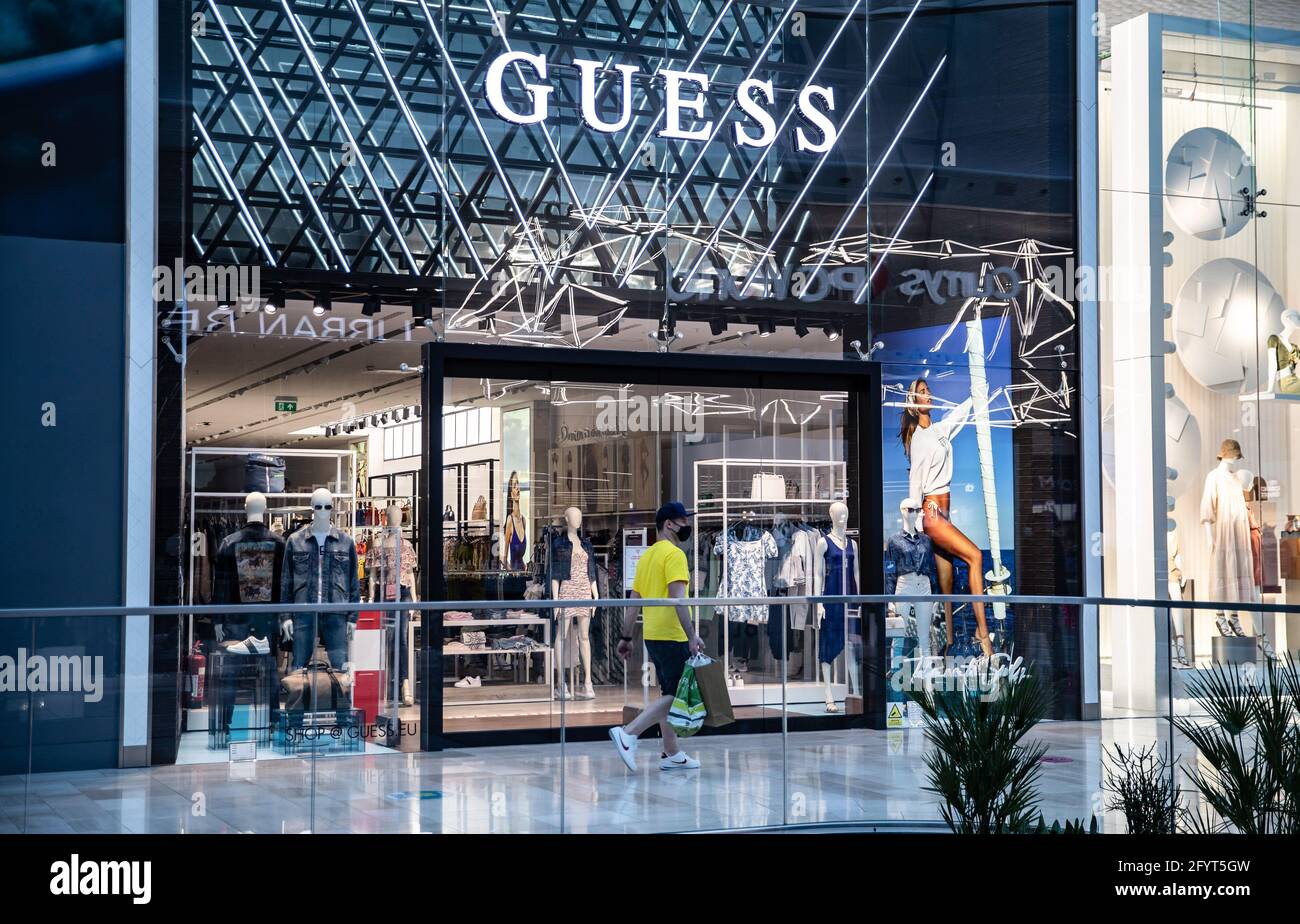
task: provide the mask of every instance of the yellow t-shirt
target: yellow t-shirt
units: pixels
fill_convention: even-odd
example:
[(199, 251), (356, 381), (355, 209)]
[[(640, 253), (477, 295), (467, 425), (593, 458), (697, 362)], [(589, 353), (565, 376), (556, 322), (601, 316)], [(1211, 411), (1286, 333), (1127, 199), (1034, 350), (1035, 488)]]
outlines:
[[(663, 599), (668, 597), (668, 584), (679, 581), (686, 582), (689, 593), (689, 572), (686, 554), (669, 540), (659, 540), (644, 553), (638, 561), (632, 587), (643, 599)], [(643, 610), (643, 637), (647, 640), (688, 641), (683, 629), (674, 606), (645, 606)]]

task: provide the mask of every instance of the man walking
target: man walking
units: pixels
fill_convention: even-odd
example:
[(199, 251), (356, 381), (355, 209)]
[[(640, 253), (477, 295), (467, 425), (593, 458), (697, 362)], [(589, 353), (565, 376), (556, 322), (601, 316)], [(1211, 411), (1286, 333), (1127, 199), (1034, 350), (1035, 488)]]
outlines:
[[(661, 770), (698, 769), (701, 763), (680, 750), (676, 735), (667, 719), (676, 690), (688, 658), (702, 649), (702, 643), (691, 620), (688, 607), (684, 603), (668, 606), (628, 606), (617, 653), (625, 660), (629, 658), (632, 646), (632, 633), (638, 613), (644, 612), (643, 634), (645, 645), (658, 677), (661, 695), (627, 726), (610, 728), (609, 734), (628, 769), (636, 771), (636, 753), (639, 735), (658, 722), (664, 742), (660, 763)], [(631, 599), (685, 599), (688, 593), (689, 573), (687, 558), (681, 547), (691, 536), (690, 514), (680, 502), (671, 502), (661, 506), (656, 515), (657, 540), (637, 562)]]

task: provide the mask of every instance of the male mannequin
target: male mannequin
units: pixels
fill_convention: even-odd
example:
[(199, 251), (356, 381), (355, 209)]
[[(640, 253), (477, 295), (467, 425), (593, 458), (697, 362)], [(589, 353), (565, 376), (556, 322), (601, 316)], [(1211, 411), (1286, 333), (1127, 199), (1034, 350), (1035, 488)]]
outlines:
[[(829, 514), (832, 526), (830, 532), (818, 540), (815, 558), (815, 573), (816, 595), (857, 595), (859, 585), (857, 544), (847, 536), (848, 506), (837, 500), (829, 506)], [(826, 711), (833, 714), (839, 711), (832, 692), (831, 669), (833, 661), (845, 649), (845, 612), (843, 604), (825, 604), (818, 607), (819, 614), (823, 615), (819, 646), (819, 657), (825, 692)], [(858, 667), (850, 657), (848, 666), (851, 682), (856, 676)]]
[[(415, 578), (416, 556), (409, 542), (402, 535), (403, 511), (398, 504), (387, 506), (384, 516), (386, 528), (372, 539), (366, 554), (366, 568), (369, 579), (369, 599), (373, 602), (391, 602), (417, 599)], [(399, 695), (403, 705), (412, 705), (413, 698), (409, 676), (407, 643), (410, 612), (403, 610), (393, 614), (394, 619), (384, 621), (393, 627), (396, 643), (391, 649), (394, 658), (395, 674), (400, 683)]]
[[(1200, 511), (1206, 540), (1211, 553), (1212, 581), (1207, 599), (1228, 602), (1258, 602), (1259, 596), (1255, 586), (1249, 513), (1236, 472), (1242, 461), (1240, 444), (1235, 439), (1224, 439), (1221, 445), (1217, 465), (1206, 477)], [(1216, 614), (1216, 622), (1221, 635), (1247, 635), (1234, 610), (1230, 615), (1220, 612)]]
[[(267, 499), (261, 492), (251, 492), (245, 499), (245, 526), (224, 538), (218, 547), (214, 567), (214, 602), (220, 604), (260, 604), (280, 602), (284, 541), (265, 525)], [(267, 630), (252, 631), (257, 623), (267, 624), (267, 619), (252, 619), (235, 609), (220, 618), (215, 627), (217, 642), (243, 643), (251, 638), (249, 645), (241, 650), (245, 653), (266, 653), (269, 649)]]
[[(921, 517), (921, 501), (915, 498), (905, 498), (900, 505), (903, 530), (889, 538), (886, 549), (886, 559), (889, 566), (886, 570), (884, 593), (892, 595), (907, 596), (931, 594), (936, 582), (931, 539), (917, 527)], [(899, 601), (889, 604), (890, 616), (902, 612), (914, 621), (917, 640), (917, 655), (923, 665), (931, 653), (931, 629), (934, 605), (929, 603), (913, 603)]]
[[(551, 598), (558, 600), (593, 600), (598, 597), (597, 568), (592, 543), (580, 533), (584, 516), (579, 508), (571, 506), (564, 511), (565, 529), (551, 543)], [(560, 629), (561, 651), (566, 657), (560, 661), (562, 674), (565, 667), (570, 669), (573, 690), (576, 698), (595, 699), (592, 677), (590, 623), (595, 610), (592, 606), (555, 610)], [(577, 695), (577, 678), (572, 660), (568, 655), (570, 633), (575, 632), (584, 681), (583, 692)], [(570, 684), (563, 679), (559, 696), (563, 699), (569, 695)]]
[[(312, 523), (289, 536), (286, 546), (282, 583), (281, 603), (360, 603), (356, 547), (351, 537), (331, 525), (333, 498), (328, 489), (320, 488), (312, 493)], [(354, 612), (300, 613), (284, 617), (281, 627), (283, 638), (293, 643), (293, 668), (297, 669), (306, 666), (315, 647), (318, 633), (323, 642), (333, 668), (348, 673), (352, 670), (348, 652), (358, 613)]]

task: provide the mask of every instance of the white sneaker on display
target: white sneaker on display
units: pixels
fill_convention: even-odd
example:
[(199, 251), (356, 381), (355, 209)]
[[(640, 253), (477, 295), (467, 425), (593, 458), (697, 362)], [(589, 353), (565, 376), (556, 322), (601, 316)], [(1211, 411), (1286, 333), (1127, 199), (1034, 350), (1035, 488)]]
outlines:
[(458, 688), (477, 688), (482, 686), (481, 677), (477, 676), (466, 676), (453, 685)]
[(675, 755), (669, 756), (661, 753), (660, 770), (699, 769), (701, 765), (698, 759), (692, 758), (683, 751), (678, 751)]
[(620, 757), (628, 768), (633, 771), (637, 770), (636, 763), (636, 754), (638, 742), (637, 738), (627, 734), (622, 727), (616, 726), (609, 729), (609, 736), (615, 745)]

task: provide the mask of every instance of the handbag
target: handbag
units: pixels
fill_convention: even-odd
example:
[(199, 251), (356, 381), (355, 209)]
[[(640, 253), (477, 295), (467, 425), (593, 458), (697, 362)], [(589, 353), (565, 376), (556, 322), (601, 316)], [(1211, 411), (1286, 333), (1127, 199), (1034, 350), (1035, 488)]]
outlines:
[(285, 710), (290, 711), (301, 711), (312, 712), (335, 711), (350, 708), (350, 683), (348, 677), (336, 671), (330, 666), (328, 659), (314, 657), (305, 668), (290, 672), (281, 680), (281, 688), (285, 695)]
[(283, 493), (285, 489), (285, 461), (283, 457), (259, 453), (249, 454), (245, 461), (245, 492)]
[(461, 642), (467, 647), (474, 650), (480, 650), (486, 647), (486, 631), (461, 630)]
[(784, 476), (771, 473), (759, 473), (754, 475), (752, 481), (750, 498), (754, 500), (786, 500), (786, 482)]
[(479, 495), (473, 506), (470, 519), (477, 520), (482, 520), (487, 518), (487, 506), (485, 496)]

